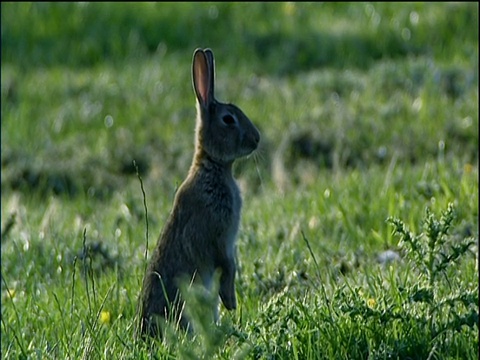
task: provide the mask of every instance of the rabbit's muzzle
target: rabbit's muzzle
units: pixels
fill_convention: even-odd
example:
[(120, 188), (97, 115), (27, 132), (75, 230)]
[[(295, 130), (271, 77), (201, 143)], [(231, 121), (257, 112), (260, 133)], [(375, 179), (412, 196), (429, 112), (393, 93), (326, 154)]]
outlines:
[(245, 151), (245, 155), (247, 155), (251, 153), (255, 150), (256, 150), (260, 141), (260, 134), (258, 130), (252, 124), (252, 128), (245, 134), (244, 134), (242, 147)]

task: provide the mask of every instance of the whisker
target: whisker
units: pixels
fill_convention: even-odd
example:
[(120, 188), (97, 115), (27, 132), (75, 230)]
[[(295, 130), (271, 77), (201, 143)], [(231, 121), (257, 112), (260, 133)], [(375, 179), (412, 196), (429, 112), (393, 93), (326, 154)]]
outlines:
[(253, 159), (255, 166), (256, 173), (260, 181), (260, 186), (263, 192), (264, 190), (264, 183), (262, 175), (260, 171), (260, 169), (259, 165), (260, 161), (258, 160), (262, 160), (262, 162), (265, 158), (262, 154), (260, 150), (258, 150), (253, 153)]

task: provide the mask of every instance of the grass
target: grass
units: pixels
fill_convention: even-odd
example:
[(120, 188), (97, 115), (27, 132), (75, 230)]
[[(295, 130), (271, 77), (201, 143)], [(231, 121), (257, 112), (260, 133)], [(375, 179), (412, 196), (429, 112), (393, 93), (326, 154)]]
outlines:
[[(117, 358), (406, 359), (475, 359), (478, 354), (478, 5), (473, 3), (450, 4), (326, 3), (229, 4), (77, 3), (2, 3), (1, 125), (2, 189), (2, 358)], [(218, 97), (238, 104), (261, 130), (263, 144), (255, 156), (238, 162), (235, 170), (244, 194), (244, 206), (238, 242), (237, 310), (230, 313), (221, 308), (221, 324), (214, 326), (204, 319), (202, 310), (208, 300), (191, 294), (191, 312), (199, 330), (193, 337), (168, 329), (164, 340), (141, 344), (133, 338), (136, 303), (144, 270), (146, 246), (151, 254), (178, 186), (188, 170), (193, 150), (194, 99), (189, 70), (194, 47), (211, 46), (216, 54)], [(389, 253), (393, 261), (379, 260)], [(142, 189), (133, 160), (142, 179)]]

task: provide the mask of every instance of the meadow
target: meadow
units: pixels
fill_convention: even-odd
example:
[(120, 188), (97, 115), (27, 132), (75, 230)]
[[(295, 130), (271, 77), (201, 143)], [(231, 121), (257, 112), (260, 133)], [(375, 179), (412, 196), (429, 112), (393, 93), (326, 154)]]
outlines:
[[(5, 3), (1, 3), (1, 359), (478, 359), (478, 3)], [(134, 338), (137, 300), (146, 263), (171, 208), (175, 191), (188, 171), (193, 152), (195, 106), (191, 80), (191, 59), (196, 47), (211, 47), (216, 55), (218, 100), (238, 104), (261, 131), (261, 146), (255, 154), (236, 163), (234, 171), (243, 192), (244, 204), (238, 242), (237, 309), (231, 313), (220, 307), (220, 324), (213, 324), (203, 315), (209, 299), (190, 293), (190, 313), (197, 330), (192, 336), (168, 328), (163, 340), (142, 342)]]

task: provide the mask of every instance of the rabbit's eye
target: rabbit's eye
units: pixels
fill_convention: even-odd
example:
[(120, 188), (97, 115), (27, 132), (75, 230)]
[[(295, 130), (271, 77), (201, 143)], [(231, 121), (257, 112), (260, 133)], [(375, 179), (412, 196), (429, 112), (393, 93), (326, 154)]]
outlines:
[(234, 120), (233, 116), (229, 115), (224, 115), (222, 119), (224, 123), (228, 125), (232, 125), (235, 124), (235, 118)]

